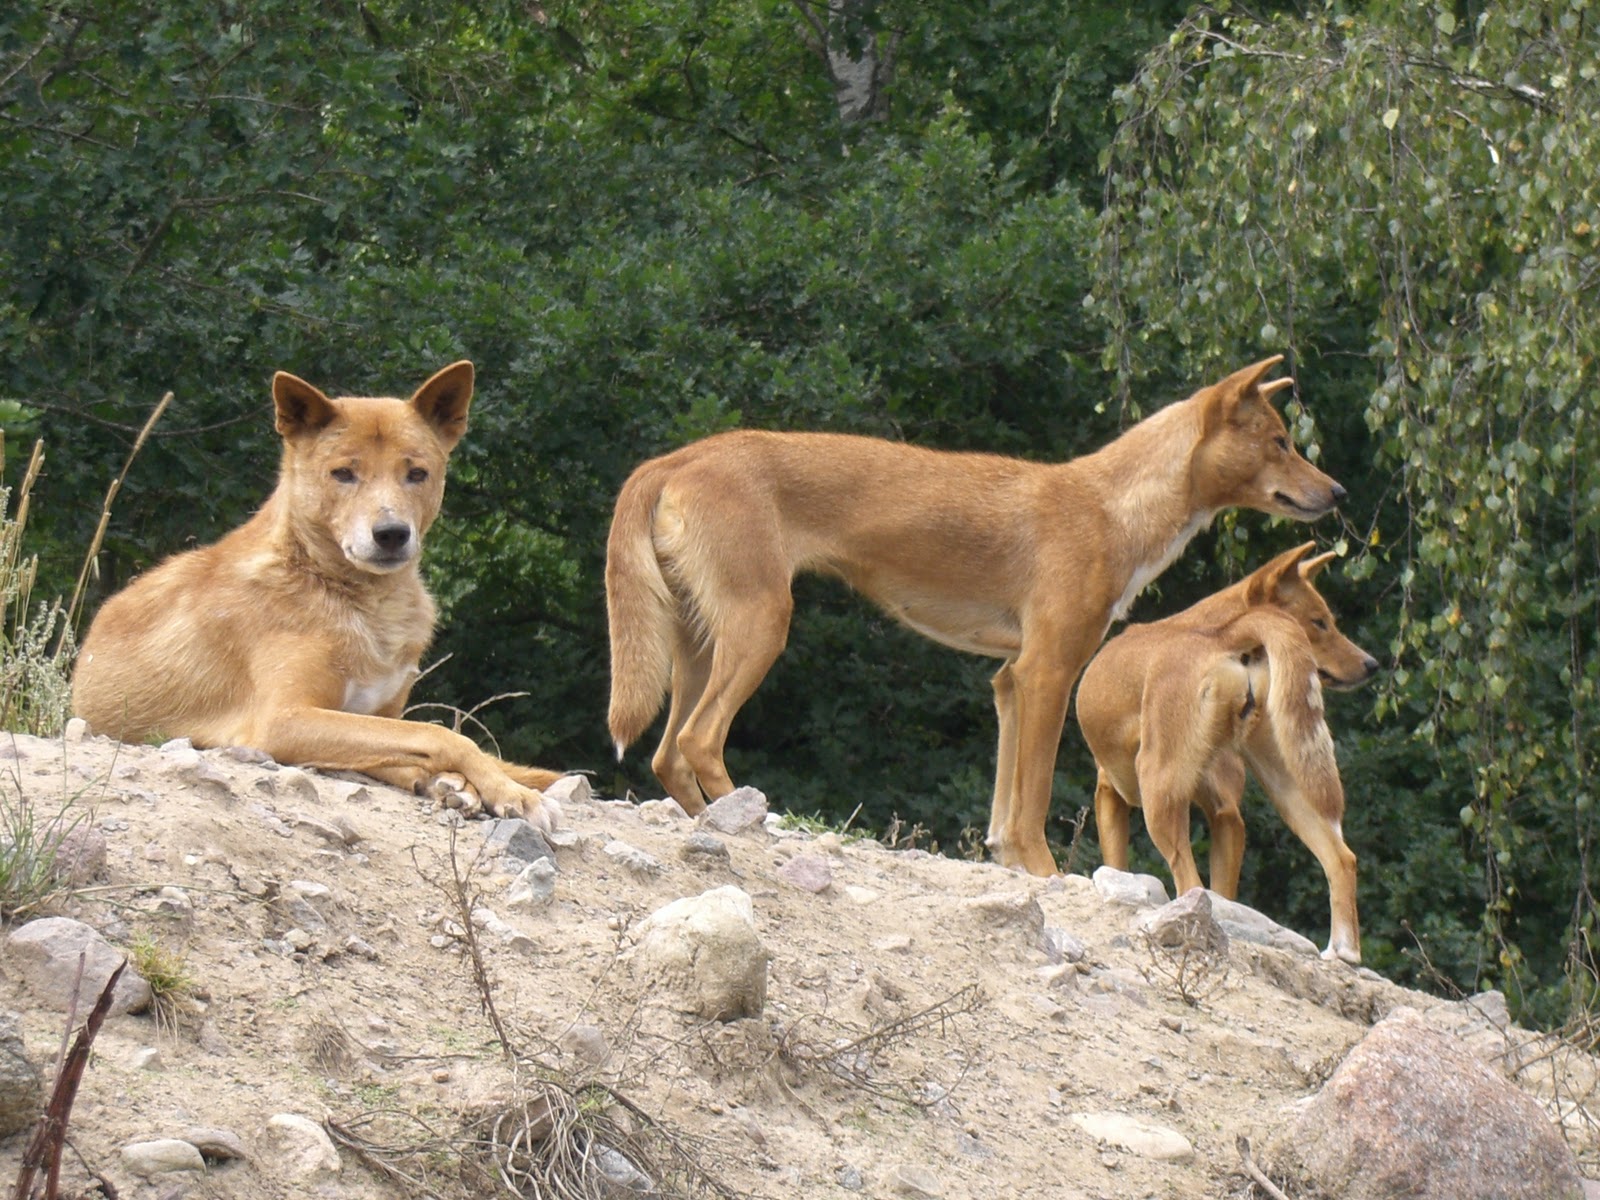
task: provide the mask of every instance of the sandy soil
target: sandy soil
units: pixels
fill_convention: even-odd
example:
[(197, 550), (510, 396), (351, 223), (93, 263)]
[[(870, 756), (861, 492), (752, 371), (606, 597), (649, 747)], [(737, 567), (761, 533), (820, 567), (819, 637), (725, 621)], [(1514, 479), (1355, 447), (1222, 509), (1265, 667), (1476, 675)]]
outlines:
[[(147, 1013), (112, 1017), (103, 1028), (73, 1113), (68, 1179), (78, 1189), (98, 1170), (124, 1198), (414, 1195), (342, 1145), (338, 1173), (307, 1173), (268, 1131), (272, 1116), (289, 1113), (364, 1133), (441, 1196), (490, 1193), (456, 1185), (470, 1121), (498, 1111), (537, 1078), (606, 1084), (687, 1145), (735, 1195), (1146, 1198), (1178, 1200), (1249, 1195), (1235, 1140), (1243, 1134), (1260, 1147), (1378, 1017), (1399, 1004), (1455, 1010), (1361, 970), (1235, 941), (1225, 977), (1176, 979), (1135, 928), (1136, 910), (1105, 900), (1084, 876), (1032, 879), (996, 867), (767, 828), (717, 837), (728, 853), (684, 851), (697, 825), (668, 806), (580, 799), (566, 803), (553, 898), (543, 906), (508, 903), (517, 863), (485, 850), (484, 828), (381, 785), (239, 761), (229, 754), (17, 737), (0, 747), (0, 790), (47, 821), (64, 808), (106, 835), (106, 860), (93, 882), (48, 910), (88, 922), (123, 947), (142, 936), (178, 954), (196, 986), (159, 1020)], [(771, 959), (766, 1009), (760, 1018), (709, 1025), (673, 1014), (636, 982), (624, 955), (638, 922), (669, 901), (730, 883), (749, 893)], [(130, 1142), (182, 1136), (193, 1125), (233, 1130), (246, 1154), (197, 1174), (133, 1176), (119, 1153)], [(451, 876), (451, 848), (478, 903), (493, 914), (476, 930), (496, 1013), (525, 1060), (515, 1076), (500, 1052), (463, 944)], [(48, 1072), (60, 1048), (66, 1016), (38, 1007), (0, 940), (0, 1009), (20, 1012), (30, 1057)], [(1082, 1115), (1118, 1114), (1183, 1135), (1193, 1154), (1166, 1161), (1098, 1139), (1084, 1127)], [(815, 893), (779, 873), (802, 856), (832, 881)], [(0, 1188), (14, 1178), (25, 1138), (0, 1141)]]

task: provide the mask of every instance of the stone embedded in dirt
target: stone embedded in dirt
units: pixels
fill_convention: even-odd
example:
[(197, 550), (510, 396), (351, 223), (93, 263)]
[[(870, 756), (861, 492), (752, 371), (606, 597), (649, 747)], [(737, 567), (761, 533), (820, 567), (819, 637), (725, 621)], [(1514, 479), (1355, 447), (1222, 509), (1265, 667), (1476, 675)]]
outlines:
[(756, 929), (752, 901), (745, 891), (726, 885), (697, 896), (676, 900), (653, 913), (638, 926), (638, 940), (627, 956), (636, 979), (645, 986), (647, 996), (673, 1010), (706, 1019), (725, 1021), (761, 1015), (765, 1004), (769, 954)]
[(645, 824), (658, 826), (669, 825), (688, 819), (688, 815), (678, 803), (670, 798), (642, 801), (637, 806), (637, 814)]
[(240, 745), (234, 745), (221, 748), (218, 752), (220, 756), (235, 762), (252, 765), (264, 765), (271, 764), (276, 765), (270, 756), (263, 751), (252, 747)]
[(45, 843), (51, 846), (56, 876), (73, 886), (81, 886), (91, 881), (105, 868), (107, 856), (107, 838), (102, 830), (84, 821), (79, 821), (58, 832), (58, 826), (54, 825), (44, 832)]
[(650, 876), (658, 874), (662, 871), (662, 864), (646, 852), (618, 839), (613, 839), (607, 843), (603, 849), (604, 854), (632, 874), (639, 876)]
[(271, 789), (273, 794), (282, 799), (294, 799), (303, 803), (318, 804), (322, 801), (315, 779), (304, 770), (294, 767), (284, 767), (272, 776)]
[(1296, 1119), (1290, 1132), (1274, 1142), (1272, 1154), (1279, 1169), (1301, 1174), (1341, 1200), (1384, 1200), (1401, 1194), (1413, 1200), (1452, 1200), (1466, 1196), (1492, 1196), (1500, 1200), (1576, 1200), (1584, 1194), (1577, 1163), (1556, 1126), (1536, 1102), (1453, 1040), (1432, 1029), (1418, 1011), (1402, 1006), (1378, 1024), (1349, 1054)]
[(270, 1117), (265, 1132), (265, 1140), (279, 1167), (292, 1176), (303, 1179), (341, 1173), (342, 1161), (330, 1138), (320, 1124), (298, 1114), (280, 1113)]
[(911, 1197), (915, 1200), (936, 1200), (945, 1194), (943, 1185), (937, 1173), (925, 1167), (901, 1164), (893, 1167), (884, 1175), (880, 1185), (882, 1191), (893, 1196)]
[(792, 886), (809, 893), (819, 894), (831, 888), (833, 881), (832, 866), (824, 855), (801, 853), (788, 860), (778, 870), (779, 877)]
[(1141, 916), (1137, 925), (1158, 946), (1168, 950), (1196, 953), (1213, 958), (1226, 957), (1229, 949), (1228, 935), (1213, 915), (1211, 895), (1205, 888), (1195, 887), (1177, 899)]
[(480, 823), (480, 828), (490, 853), (503, 853), (505, 857), (519, 860), (524, 863), (531, 863), (542, 858), (553, 858), (553, 851), (543, 835), (527, 821), (521, 818), (495, 818)]
[(123, 1164), (131, 1173), (147, 1179), (157, 1175), (180, 1172), (205, 1172), (206, 1166), (200, 1151), (191, 1143), (180, 1139), (168, 1138), (133, 1143), (123, 1146), (120, 1152)]
[(1087, 953), (1087, 948), (1080, 940), (1067, 931), (1051, 926), (1046, 926), (1040, 932), (1040, 945), (1052, 963), (1066, 963), (1075, 964), (1083, 960)]
[(594, 1067), (602, 1066), (611, 1056), (612, 1048), (603, 1031), (597, 1026), (589, 1024), (576, 1024), (567, 1029), (559, 1038), (559, 1045), (585, 1063)]
[(766, 796), (757, 789), (745, 786), (736, 788), (731, 792), (711, 803), (701, 815), (701, 822), (725, 834), (736, 834), (762, 825), (767, 817), (769, 808)]
[(1093, 874), (1093, 886), (1102, 897), (1113, 902), (1138, 907), (1152, 907), (1168, 903), (1168, 898), (1164, 886), (1160, 880), (1150, 875), (1129, 873), (1102, 864)]
[(14, 1013), (0, 1011), (0, 1140), (31, 1126), (43, 1109), (43, 1092), (39, 1073), (26, 1054), (20, 1018)]
[[(6, 942), (19, 975), (39, 1002), (56, 1011), (68, 1011), (77, 985), (80, 1012), (87, 1012), (98, 998), (112, 972), (126, 957), (89, 925), (67, 918), (51, 917), (32, 920), (12, 932)], [(121, 975), (114, 991), (110, 1012), (114, 1014), (144, 1011), (151, 1002), (150, 985), (129, 966)], [(78, 982), (80, 953), (83, 957), (82, 980)]]
[(727, 845), (713, 835), (698, 830), (687, 835), (678, 845), (678, 853), (680, 858), (707, 868), (719, 865), (729, 865), (731, 858)]
[(1183, 1135), (1167, 1127), (1144, 1121), (1119, 1113), (1071, 1113), (1070, 1119), (1091, 1136), (1100, 1141), (1141, 1157), (1164, 1161), (1183, 1161), (1194, 1157), (1193, 1145)]
[(506, 890), (504, 902), (508, 908), (540, 908), (552, 900), (559, 871), (553, 859), (541, 858), (527, 865), (513, 880)]
[(1038, 941), (1044, 927), (1044, 913), (1037, 901), (1028, 891), (1012, 892), (992, 892), (958, 902), (961, 909), (977, 918), (980, 923), (990, 928), (1004, 928), (1018, 931), (1031, 941)]
[(593, 800), (594, 796), (592, 785), (586, 776), (579, 774), (573, 774), (560, 777), (542, 790), (546, 797), (560, 804), (565, 804), (569, 802), (585, 803)]
[(343, 813), (331, 813), (325, 818), (296, 812), (291, 818), (292, 824), (309, 832), (333, 846), (342, 847), (353, 845), (362, 840), (360, 833)]
[(1315, 944), (1303, 936), (1276, 923), (1259, 911), (1210, 891), (1212, 914), (1230, 938), (1280, 949), (1293, 953), (1317, 956), (1319, 952)]
[(233, 1130), (226, 1128), (193, 1127), (185, 1131), (182, 1139), (195, 1147), (207, 1161), (223, 1161), (242, 1160), (248, 1157), (243, 1141)]

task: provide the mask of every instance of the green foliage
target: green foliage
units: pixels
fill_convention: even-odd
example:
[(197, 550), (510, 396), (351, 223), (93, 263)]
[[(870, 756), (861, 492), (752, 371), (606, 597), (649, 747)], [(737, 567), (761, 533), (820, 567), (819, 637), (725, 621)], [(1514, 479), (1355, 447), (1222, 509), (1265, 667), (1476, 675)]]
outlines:
[(50, 819), (42, 819), (36, 807), (21, 794), (20, 780), (13, 778), (0, 788), (0, 923), (38, 911), (63, 892), (64, 886), (57, 860), (60, 843), (76, 826), (81, 817), (70, 813), (70, 805), (63, 805)]
[[(1362, 17), (1333, 8), (1268, 24), (1224, 9), (1198, 11), (1119, 96), (1125, 123), (1108, 157), (1107, 258), (1098, 297), (1116, 331), (1110, 360), (1128, 366), (1167, 345), (1198, 368), (1232, 360), (1242, 343), (1288, 348), (1305, 378), (1319, 380), (1317, 410), (1332, 427), (1301, 429), (1357, 469), (1352, 577), (1372, 579), (1361, 632), (1389, 646), (1397, 666), (1368, 727), (1390, 746), (1390, 768), (1351, 807), (1380, 806), (1388, 842), (1410, 850), (1362, 890), (1430, 905), (1439, 883), (1480, 886), (1489, 959), (1482, 963), (1454, 932), (1442, 938), (1451, 975), (1532, 991), (1551, 981), (1593, 928), (1594, 778), (1600, 541), (1596, 527), (1600, 455), (1588, 391), (1600, 340), (1594, 309), (1600, 85), (1593, 14), (1578, 3), (1487, 6), (1466, 22), (1452, 5), (1383, 6)], [(1391, 748), (1409, 734), (1414, 740), (1403, 762)], [(1450, 852), (1457, 825), (1472, 851)]]
[[(12, 490), (0, 483), (0, 730), (48, 736), (60, 732), (70, 709), (70, 668), (75, 652), (71, 631), (66, 629), (60, 601), (33, 605), (33, 590), (38, 571), (37, 555), (25, 555), (22, 546), (28, 520), (32, 488), (43, 462), (43, 444), (37, 442), (12, 506)], [(0, 431), (0, 463), (4, 460), (5, 437)]]

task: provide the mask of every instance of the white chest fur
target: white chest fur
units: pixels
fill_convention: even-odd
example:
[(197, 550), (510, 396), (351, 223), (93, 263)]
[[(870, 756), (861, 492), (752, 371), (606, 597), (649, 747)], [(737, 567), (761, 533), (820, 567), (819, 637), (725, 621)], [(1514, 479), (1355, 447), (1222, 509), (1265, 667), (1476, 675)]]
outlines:
[(1137, 566), (1124, 591), (1112, 610), (1112, 621), (1123, 619), (1132, 603), (1147, 585), (1163, 572), (1177, 557), (1198, 532), (1208, 526), (1214, 514), (1210, 512), (1200, 512), (1195, 514), (1156, 558), (1141, 563)]
[(412, 682), (418, 673), (416, 666), (407, 666), (380, 677), (362, 680), (354, 679), (347, 680), (341, 710), (346, 712), (363, 715), (372, 715), (387, 705), (406, 687)]

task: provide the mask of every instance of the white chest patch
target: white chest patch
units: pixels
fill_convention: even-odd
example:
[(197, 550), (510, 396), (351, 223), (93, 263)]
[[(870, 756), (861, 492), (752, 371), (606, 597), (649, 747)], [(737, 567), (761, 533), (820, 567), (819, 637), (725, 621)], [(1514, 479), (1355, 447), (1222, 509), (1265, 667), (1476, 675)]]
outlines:
[(1214, 514), (1210, 512), (1200, 512), (1193, 516), (1156, 559), (1142, 563), (1137, 566), (1124, 591), (1112, 610), (1112, 621), (1122, 620), (1133, 602), (1146, 586), (1164, 571), (1177, 557), (1198, 532), (1208, 526)]
[(416, 677), (417, 671), (416, 667), (404, 667), (379, 678), (368, 680), (347, 680), (341, 711), (363, 715), (372, 715), (387, 704)]

